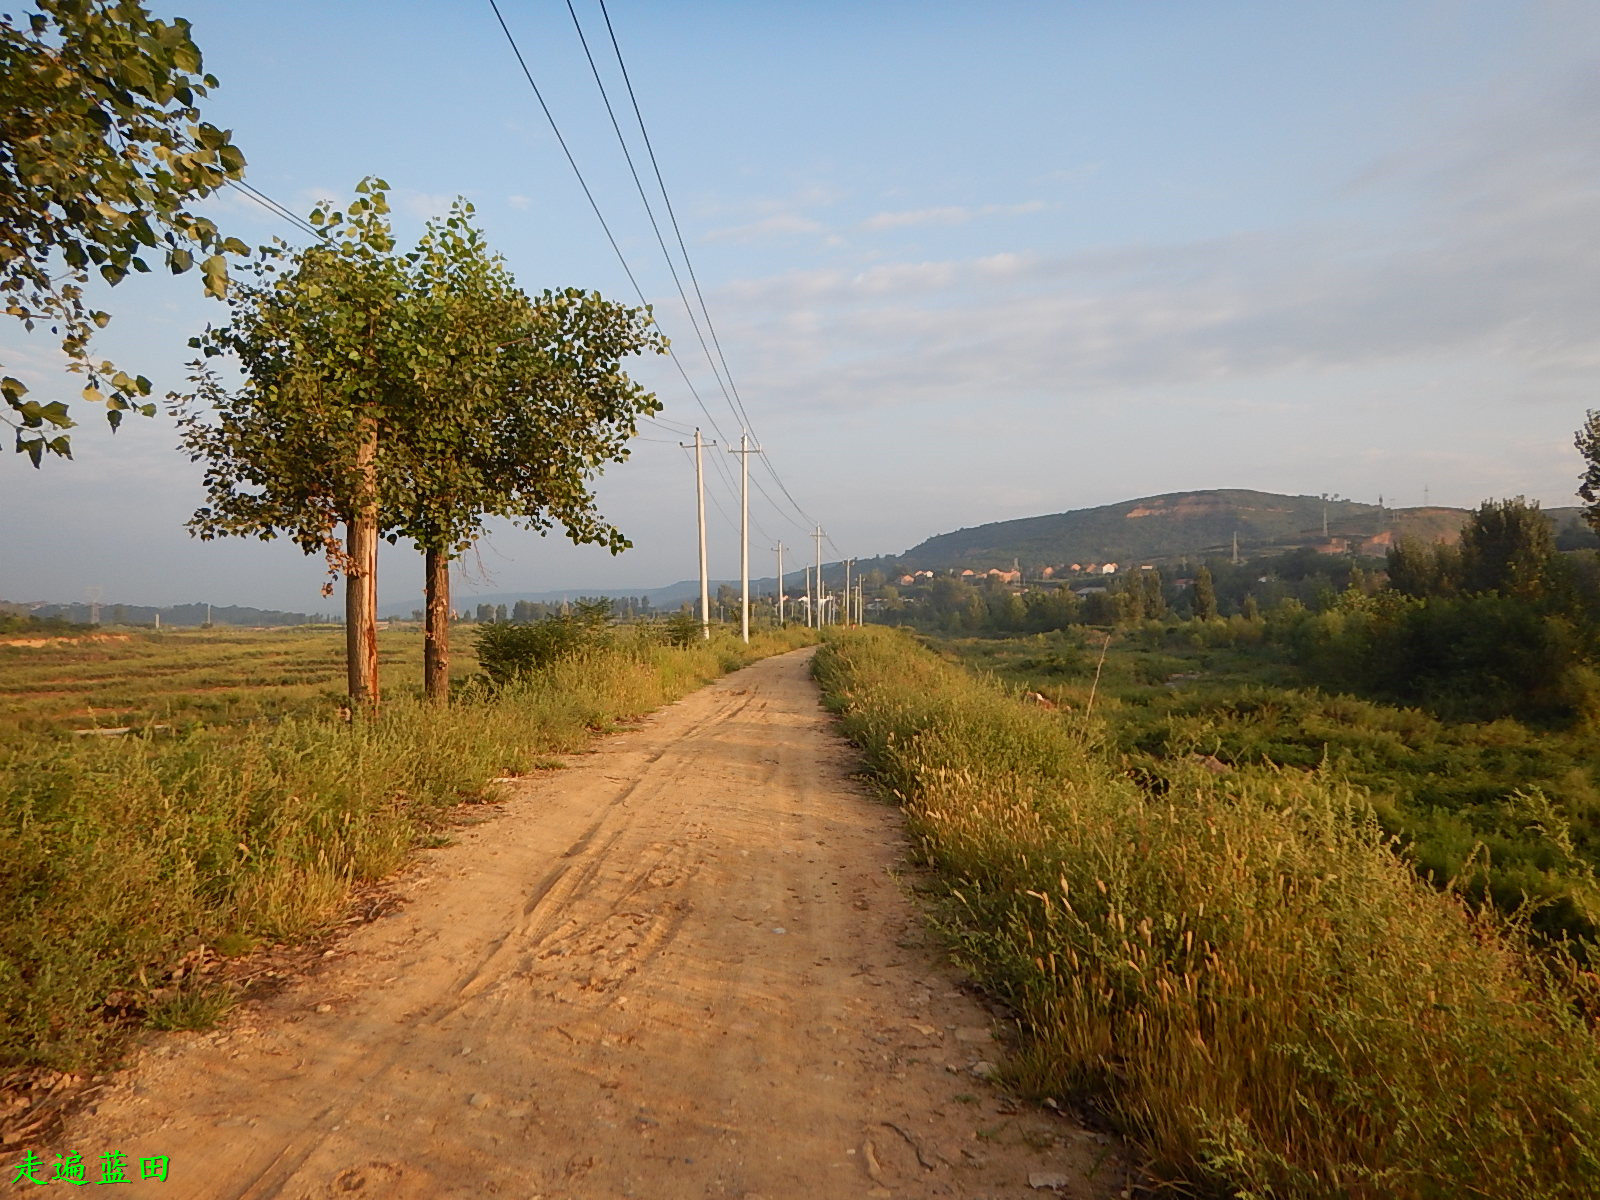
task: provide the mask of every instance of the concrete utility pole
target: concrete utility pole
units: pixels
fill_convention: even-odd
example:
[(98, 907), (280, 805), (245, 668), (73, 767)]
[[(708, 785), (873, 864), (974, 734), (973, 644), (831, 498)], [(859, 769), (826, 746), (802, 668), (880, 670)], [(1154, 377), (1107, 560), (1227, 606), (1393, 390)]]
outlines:
[[(706, 640), (710, 639), (708, 566), (704, 484), (703, 479), (702, 447), (707, 444), (715, 446), (716, 442), (704, 443), (697, 426), (692, 444), (695, 454), (699, 551), (699, 567), (701, 602), (700, 606), (702, 637)], [(691, 444), (679, 443), (681, 448), (689, 448)]]
[(821, 616), (822, 576), (821, 545), (825, 534), (819, 524), (812, 535), (815, 545), (816, 562), (815, 567), (816, 588), (818, 597), (816, 627), (820, 629), (822, 624)]
[(843, 614), (843, 622), (847, 627), (851, 622), (851, 600), (850, 569), (853, 559), (846, 558), (842, 560), (844, 572), (844, 579), (842, 597), (844, 605)]
[(748, 455), (763, 453), (759, 447), (748, 447), (749, 432), (741, 431), (739, 450), (728, 449), (729, 454), (739, 454), (741, 465), (741, 523), (740, 527), (741, 545), (740, 551), (741, 571), (741, 636), (744, 643), (749, 643), (749, 566)]
[(780, 540), (775, 548), (777, 559), (777, 620), (780, 628), (784, 626), (784, 581), (783, 554), (785, 547)]

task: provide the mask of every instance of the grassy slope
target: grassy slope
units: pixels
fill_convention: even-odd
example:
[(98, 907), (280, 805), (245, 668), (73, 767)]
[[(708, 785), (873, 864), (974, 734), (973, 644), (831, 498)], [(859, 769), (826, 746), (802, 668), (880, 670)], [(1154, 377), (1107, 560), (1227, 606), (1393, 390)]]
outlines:
[(1259, 1197), (1581, 1197), (1600, 1191), (1600, 1054), (1590, 1029), (1516, 935), (1416, 881), (1351, 790), (1307, 775), (1224, 780), (1193, 767), (1157, 799), (1138, 789), (1107, 759), (1104, 728), (1079, 716), (1033, 709), (886, 630), (866, 630), (830, 641), (818, 661), (819, 678), (878, 778), (904, 802), (914, 832), (949, 887), (943, 909), (961, 959), (1018, 1010), (1029, 1046), (1012, 1068), (1016, 1080), (1042, 1094), (1096, 1099), (1147, 1147), (1154, 1171), (1170, 1183), (1208, 1194)]
[[(123, 1032), (101, 1006), (143, 1013), (156, 1023), (180, 1024), (217, 1006), (172, 976), (181, 959), (202, 947), (242, 950), (261, 940), (293, 940), (330, 919), (354, 886), (394, 871), (419, 841), (437, 835), (453, 806), (487, 797), (494, 776), (519, 773), (583, 746), (595, 731), (658, 707), (751, 660), (805, 643), (807, 631), (758, 635), (749, 648), (728, 637), (678, 650), (625, 634), (616, 647), (557, 665), (494, 700), (456, 703), (443, 711), (406, 698), (387, 703), (379, 719), (346, 723), (318, 709), (250, 725), (195, 727), (168, 738), (10, 738), (0, 756), (0, 1068), (34, 1065), (69, 1068), (95, 1063)], [(222, 655), (203, 668), (191, 642), (186, 660), (192, 671), (236, 679), (265, 646), (211, 639), (211, 651), (240, 650), (246, 666)], [(151, 661), (135, 646), (126, 660), (136, 675)], [(292, 657), (305, 647), (291, 637), (280, 649)]]

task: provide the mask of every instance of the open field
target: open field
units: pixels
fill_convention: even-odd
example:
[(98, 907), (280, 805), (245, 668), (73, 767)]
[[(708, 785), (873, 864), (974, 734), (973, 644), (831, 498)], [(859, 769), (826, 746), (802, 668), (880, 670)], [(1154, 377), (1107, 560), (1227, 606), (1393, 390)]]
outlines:
[(1144, 1145), (1152, 1169), (1180, 1193), (1279, 1198), (1572, 1198), (1600, 1195), (1600, 1074), (1595, 977), (1558, 953), (1533, 951), (1522, 928), (1423, 884), (1393, 850), (1360, 791), (1319, 773), (1279, 770), (1218, 775), (1201, 762), (1173, 762), (1160, 789), (1125, 773), (1112, 731), (1098, 717), (1024, 704), (1016, 688), (985, 680), (940, 659), (896, 630), (868, 629), (829, 638), (817, 660), (825, 691), (880, 782), (904, 805), (924, 854), (942, 875), (940, 916), (958, 957), (1014, 1009), (1028, 1044), (1007, 1069), (1019, 1087), (1097, 1109)]
[[(212, 628), (163, 631), (113, 630), (77, 637), (0, 639), (0, 735), (159, 724), (226, 724), (338, 707), (344, 694), (344, 629), (335, 625), (271, 629)], [(421, 691), (422, 632), (409, 625), (379, 631), (379, 653), (386, 693), (400, 698)], [(451, 659), (455, 678), (464, 679), (477, 669), (470, 626), (457, 628)]]

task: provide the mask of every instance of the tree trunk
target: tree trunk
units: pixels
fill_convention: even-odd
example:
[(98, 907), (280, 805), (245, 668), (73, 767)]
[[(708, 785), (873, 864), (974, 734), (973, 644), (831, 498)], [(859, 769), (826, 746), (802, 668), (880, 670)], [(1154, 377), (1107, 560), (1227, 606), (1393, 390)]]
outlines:
[(450, 599), (449, 558), (444, 550), (430, 547), (425, 550), (425, 619), (424, 674), (425, 691), (428, 699), (436, 703), (446, 703), (449, 693), (449, 647)]
[(377, 577), (378, 507), (376, 492), (376, 463), (378, 428), (376, 416), (363, 418), (356, 462), (361, 481), (362, 498), (348, 526), (348, 551), (351, 560), (346, 574), (346, 617), (348, 689), (353, 706), (359, 709), (375, 709), (379, 702), (376, 587)]

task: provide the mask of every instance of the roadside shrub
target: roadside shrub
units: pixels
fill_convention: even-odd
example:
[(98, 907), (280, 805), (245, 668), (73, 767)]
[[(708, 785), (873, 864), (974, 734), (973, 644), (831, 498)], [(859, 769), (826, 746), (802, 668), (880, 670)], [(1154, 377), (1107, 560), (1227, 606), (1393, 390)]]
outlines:
[(614, 636), (609, 623), (609, 603), (595, 604), (579, 602), (571, 613), (555, 615), (527, 624), (496, 623), (483, 625), (477, 631), (475, 649), (482, 670), (494, 686), (499, 687), (548, 667), (557, 660), (599, 650), (613, 644)]

